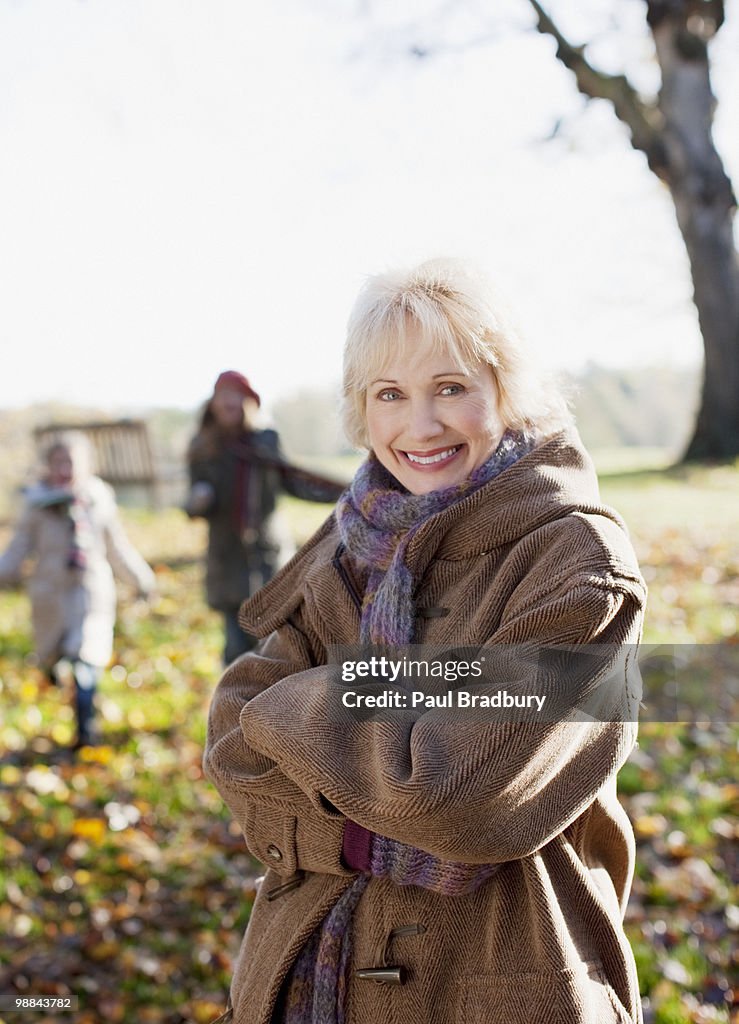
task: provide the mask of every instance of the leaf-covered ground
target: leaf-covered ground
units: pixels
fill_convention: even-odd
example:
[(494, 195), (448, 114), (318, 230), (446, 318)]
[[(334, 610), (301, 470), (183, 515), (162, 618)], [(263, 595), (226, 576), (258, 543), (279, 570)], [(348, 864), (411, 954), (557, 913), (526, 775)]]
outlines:
[[(231, 971), (251, 905), (259, 865), (251, 860), (200, 766), (208, 700), (219, 674), (220, 622), (203, 604), (198, 559), (205, 538), (202, 527), (172, 512), (125, 514), (130, 534), (156, 567), (160, 595), (151, 608), (123, 596), (114, 659), (101, 684), (102, 745), (72, 757), (66, 749), (74, 731), (69, 688), (51, 688), (32, 665), (27, 598), (13, 592), (0, 595), (0, 994), (75, 994), (81, 1002), (78, 1013), (0, 1012), (7, 1024), (206, 1023), (222, 1011)], [(620, 775), (621, 793), (637, 835), (637, 872), (626, 925), (638, 960), (646, 1020), (652, 1024), (700, 1024), (730, 1020), (730, 982), (739, 916), (732, 898), (736, 873), (736, 726), (714, 722), (709, 726), (648, 723), (642, 727), (640, 745)], [(736, 639), (738, 474), (730, 468), (605, 476), (604, 496), (625, 514), (652, 590), (646, 638), (652, 642), (731, 642)], [(305, 537), (326, 510), (286, 504), (297, 536)]]

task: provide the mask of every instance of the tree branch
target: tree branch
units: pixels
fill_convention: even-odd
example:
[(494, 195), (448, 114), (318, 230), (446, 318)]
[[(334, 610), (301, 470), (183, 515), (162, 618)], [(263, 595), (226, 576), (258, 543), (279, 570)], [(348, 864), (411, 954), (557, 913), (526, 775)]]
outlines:
[(571, 44), (537, 0), (528, 0), (537, 15), (537, 30), (542, 34), (551, 36), (557, 44), (556, 56), (563, 65), (573, 72), (578, 90), (588, 98), (605, 100), (610, 102), (617, 116), (629, 128), (632, 146), (646, 155), (651, 170), (664, 179), (666, 170), (664, 149), (660, 136), (661, 114), (656, 104), (650, 104), (643, 101), (625, 75), (610, 75), (593, 67), (585, 56), (585, 47)]

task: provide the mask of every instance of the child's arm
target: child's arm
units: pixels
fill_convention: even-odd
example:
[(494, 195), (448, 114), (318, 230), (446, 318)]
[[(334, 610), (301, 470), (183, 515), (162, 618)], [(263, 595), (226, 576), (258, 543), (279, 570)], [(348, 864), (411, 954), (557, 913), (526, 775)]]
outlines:
[(34, 538), (33, 523), (34, 513), (32, 507), (26, 507), (17, 525), (13, 536), (5, 551), (0, 557), (0, 585), (12, 585), (20, 582), (22, 564), (34, 552)]

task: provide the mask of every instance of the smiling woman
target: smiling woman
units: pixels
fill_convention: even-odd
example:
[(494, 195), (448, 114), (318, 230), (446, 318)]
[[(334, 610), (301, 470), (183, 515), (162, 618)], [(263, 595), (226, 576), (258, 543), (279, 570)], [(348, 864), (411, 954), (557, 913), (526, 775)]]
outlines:
[[(615, 775), (633, 747), (637, 728), (625, 710), (633, 697), (621, 659), (639, 639), (646, 591), (619, 516), (600, 503), (597, 480), (559, 391), (540, 376), (488, 282), (455, 261), (438, 261), (368, 279), (350, 318), (344, 364), (344, 415), (349, 437), (370, 451), (332, 516), (287, 566), (241, 608), (241, 622), (261, 643), (226, 671), (212, 702), (204, 766), (239, 821), (250, 851), (270, 867), (256, 900), (230, 992), (237, 1024), (424, 1023), (430, 1024), (637, 1024), (641, 1017), (634, 961), (623, 932), (622, 918), (633, 869), (633, 835), (615, 796)], [(409, 643), (475, 650), (480, 665), (526, 651), (542, 709), (565, 699), (563, 713), (537, 719), (530, 696), (513, 682), (510, 704), (503, 704), (495, 672), (474, 682), (475, 708), (526, 707), (524, 715), (477, 712), (480, 718), (450, 718), (449, 703), (389, 702), (382, 720), (336, 715), (342, 692), (329, 665), (330, 648), (374, 644), (398, 662)], [(572, 714), (607, 679), (604, 720), (573, 721)], [(590, 644), (595, 654), (575, 677), (551, 653)]]

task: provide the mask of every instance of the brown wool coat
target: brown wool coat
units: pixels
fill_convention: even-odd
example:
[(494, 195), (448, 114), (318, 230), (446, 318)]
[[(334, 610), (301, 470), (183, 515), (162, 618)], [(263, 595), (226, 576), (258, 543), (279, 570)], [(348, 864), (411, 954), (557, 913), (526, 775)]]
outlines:
[[(338, 721), (335, 692), (325, 666), (328, 645), (356, 643), (360, 617), (342, 575), (361, 589), (361, 575), (344, 552), (337, 566), (338, 533), (333, 517), (266, 588), (242, 606), (243, 625), (265, 642), (229, 668), (215, 692), (209, 718), (205, 768), (244, 831), (248, 847), (269, 869), (259, 891), (238, 960), (231, 992), (236, 1024), (268, 1024), (282, 983), (300, 948), (354, 876), (340, 860), (345, 815), (366, 828), (450, 860), (501, 865), (494, 877), (473, 894), (451, 897), (373, 877), (354, 914), (352, 970), (386, 963), (405, 966), (409, 978), (404, 985), (385, 985), (351, 976), (347, 994), (348, 1024), (635, 1024), (642, 1021), (634, 963), (621, 923), (635, 861), (633, 833), (616, 796), (616, 774), (634, 745), (636, 725), (611, 722), (502, 723), (478, 718), (450, 720), (448, 711), (415, 709), (395, 712), (384, 721)], [(575, 433), (563, 432), (546, 441), (488, 485), (423, 524), (409, 546), (407, 561), (417, 582), (417, 643), (490, 646), (521, 643), (618, 645), (638, 642), (646, 592), (621, 521), (600, 503), (594, 470)], [(422, 934), (392, 934), (395, 929), (422, 924)], [(447, 615), (423, 615), (428, 607), (450, 609)], [(616, 689), (630, 687), (623, 674)]]

